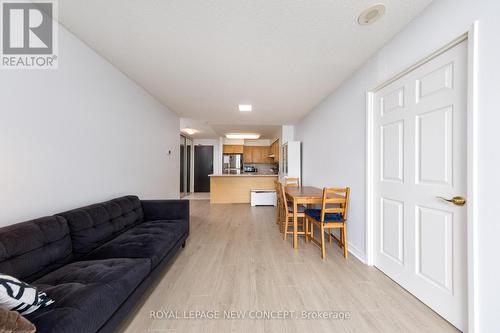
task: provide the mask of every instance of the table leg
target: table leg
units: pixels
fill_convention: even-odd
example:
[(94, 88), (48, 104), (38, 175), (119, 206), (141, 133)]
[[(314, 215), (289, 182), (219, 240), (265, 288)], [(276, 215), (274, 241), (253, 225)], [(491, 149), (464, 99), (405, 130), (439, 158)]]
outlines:
[(293, 201), (293, 248), (296, 249), (298, 248), (298, 227), (297, 208), (297, 203), (295, 199)]

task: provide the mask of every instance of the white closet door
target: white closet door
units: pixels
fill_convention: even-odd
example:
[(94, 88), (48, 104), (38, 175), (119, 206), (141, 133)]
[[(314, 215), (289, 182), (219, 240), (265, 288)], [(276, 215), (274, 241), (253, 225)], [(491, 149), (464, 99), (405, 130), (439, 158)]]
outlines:
[(394, 280), (462, 331), (467, 325), (466, 296), (466, 205), (459, 206), (436, 197), (451, 198), (455, 196), (465, 196), (467, 191), (466, 166), (467, 43), (463, 42), (419, 67), (375, 94), (374, 123), (375, 218), (375, 265)]

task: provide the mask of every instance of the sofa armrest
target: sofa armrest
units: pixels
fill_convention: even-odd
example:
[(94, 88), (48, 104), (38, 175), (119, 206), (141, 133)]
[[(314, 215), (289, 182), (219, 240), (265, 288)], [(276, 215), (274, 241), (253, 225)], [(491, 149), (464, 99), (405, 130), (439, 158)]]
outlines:
[(184, 220), (189, 222), (189, 200), (141, 200), (141, 202), (144, 214), (144, 220), (148, 221), (153, 220)]

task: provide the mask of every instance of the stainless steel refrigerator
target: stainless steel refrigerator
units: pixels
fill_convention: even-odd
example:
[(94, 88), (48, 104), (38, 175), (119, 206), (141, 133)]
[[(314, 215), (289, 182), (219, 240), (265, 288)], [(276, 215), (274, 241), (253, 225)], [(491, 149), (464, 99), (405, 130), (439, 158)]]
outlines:
[(226, 173), (240, 173), (242, 169), (242, 154), (223, 154), (223, 172)]

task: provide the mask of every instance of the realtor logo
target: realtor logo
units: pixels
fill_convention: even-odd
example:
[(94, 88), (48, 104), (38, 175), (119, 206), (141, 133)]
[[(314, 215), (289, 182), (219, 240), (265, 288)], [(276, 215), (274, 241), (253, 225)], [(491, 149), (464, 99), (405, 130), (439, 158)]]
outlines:
[(0, 0), (1, 6), (2, 31), (1, 36), (2, 41), (1, 66), (2, 69), (52, 69), (57, 68), (56, 41), (57, 24), (54, 18), (56, 3), (52, 1), (28, 1)]

